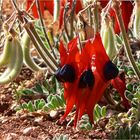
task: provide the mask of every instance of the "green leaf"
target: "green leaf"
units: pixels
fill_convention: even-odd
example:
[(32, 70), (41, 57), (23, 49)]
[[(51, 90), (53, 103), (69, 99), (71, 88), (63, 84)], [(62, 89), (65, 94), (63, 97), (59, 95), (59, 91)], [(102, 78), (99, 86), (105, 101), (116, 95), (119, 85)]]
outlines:
[(131, 75), (130, 76), (134, 75), (134, 72), (131, 70), (130, 69), (127, 73), (127, 75)]
[(22, 108), (27, 109), (28, 109), (28, 104), (26, 103), (22, 103)]
[(41, 99), (38, 105), (38, 109), (40, 110), (41, 108), (42, 110), (45, 105), (46, 103), (44, 100), (44, 99)]
[(42, 110), (47, 112), (51, 109), (47, 106), (47, 104), (43, 106)]
[(47, 97), (47, 101), (48, 103), (51, 102), (53, 95), (51, 94)]
[(35, 93), (30, 89), (25, 89), (21, 91), (23, 92), (22, 93), (25, 95), (33, 95)]
[(97, 120), (98, 119), (101, 117), (101, 108), (97, 103), (94, 110), (94, 114)]
[(124, 139), (125, 138), (124, 133), (124, 129), (121, 127), (120, 126), (118, 133), (119, 139)]
[(101, 109), (101, 113), (102, 117), (105, 117), (106, 115), (106, 106), (103, 106)]
[(47, 107), (53, 110), (55, 109), (54, 105), (51, 103), (47, 103)]
[(50, 91), (50, 86), (47, 81), (46, 79), (43, 83), (43, 86), (48, 90), (46, 91)]
[(137, 108), (138, 107), (138, 103), (137, 102), (133, 100), (131, 103), (132, 105), (132, 107)]
[(126, 87), (128, 91), (132, 91), (133, 89), (133, 85), (130, 83), (129, 82), (126, 86)]
[(56, 93), (57, 89), (56, 83), (56, 79), (55, 76), (53, 76), (51, 77), (52, 83), (52, 92), (55, 93)]
[(140, 99), (140, 92), (136, 92), (134, 95), (134, 97)]
[(32, 89), (35, 91), (39, 93), (43, 93), (43, 90), (40, 84), (38, 83), (36, 83), (34, 88)]
[(63, 140), (68, 140), (68, 135), (64, 135), (63, 138)]
[(35, 99), (34, 104), (36, 111), (40, 109), (38, 108), (40, 100), (38, 100), (40, 99), (36, 100)]
[(59, 103), (59, 106), (64, 107), (64, 103), (65, 104), (61, 98), (60, 96), (56, 95), (56, 98)]
[(124, 131), (124, 135), (125, 139), (130, 139), (131, 135), (129, 127), (127, 126)]
[(116, 34), (116, 40), (119, 45), (123, 44), (122, 43), (122, 40), (120, 36)]
[(85, 126), (87, 130), (90, 130), (92, 127), (93, 126), (89, 123), (88, 122)]
[(28, 103), (28, 109), (30, 112), (34, 112), (35, 110), (33, 103), (30, 101)]
[(51, 100), (51, 102), (55, 108), (58, 108), (59, 107), (59, 103), (56, 97), (54, 95)]
[(66, 102), (64, 98), (64, 93), (62, 91), (60, 94), (61, 99), (64, 104), (66, 104)]
[(130, 91), (126, 90), (125, 93), (126, 98), (131, 101), (132, 101), (133, 97), (134, 99), (134, 93), (133, 95)]
[(131, 134), (132, 136), (135, 135), (138, 125), (137, 127), (137, 123), (134, 123), (131, 127)]

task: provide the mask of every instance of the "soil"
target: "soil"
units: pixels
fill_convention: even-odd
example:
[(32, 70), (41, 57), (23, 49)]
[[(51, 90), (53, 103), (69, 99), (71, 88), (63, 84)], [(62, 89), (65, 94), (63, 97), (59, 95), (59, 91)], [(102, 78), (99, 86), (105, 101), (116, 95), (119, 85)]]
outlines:
[[(68, 120), (62, 124), (59, 124), (58, 120), (59, 118), (52, 119), (49, 115), (50, 114), (40, 113), (31, 114), (24, 112), (19, 114), (15, 111), (14, 107), (16, 103), (15, 102), (13, 91), (13, 85), (12, 83), (4, 85), (0, 85), (0, 140), (46, 140), (53, 139), (56, 135), (58, 136), (62, 134), (64, 135), (67, 134), (69, 139), (86, 139), (103, 138), (101, 139), (107, 138), (107, 134), (103, 131), (102, 130), (96, 131), (83, 131), (73, 128), (73, 126), (67, 126)], [(26, 87), (30, 88), (34, 86), (34, 82), (37, 80), (41, 80), (40, 76), (36, 77), (37, 73), (32, 72), (32, 71), (24, 66), (19, 76), (15, 79), (14, 83), (16, 83), (17, 89), (22, 81), (23, 84), (24, 82), (24, 87)], [(11, 4), (10, 0), (5, 0), (3, 1), (2, 10), (2, 18), (4, 19), (8, 19), (13, 11), (13, 8)], [(46, 24), (50, 24), (52, 20), (52, 16), (49, 16), (50, 18), (48, 19), (48, 14), (46, 10), (47, 20), (46, 19)], [(21, 2), (23, 1), (19, 0), (18, 0), (19, 6)], [(0, 71), (2, 72), (5, 68), (1, 68)], [(62, 113), (59, 114), (62, 115)]]
[[(54, 138), (54, 136), (58, 135), (58, 136), (62, 134), (65, 135), (67, 134), (69, 139), (108, 139), (109, 137), (110, 132), (106, 130), (103, 129), (91, 130), (84, 131), (74, 128), (73, 129), (73, 125), (66, 126), (70, 120), (70, 118), (69, 118), (62, 124), (60, 124), (58, 120), (63, 113), (63, 111), (55, 118), (50, 117), (50, 114), (44, 112), (28, 113), (26, 111), (19, 114), (17, 113), (16, 112), (14, 108), (16, 104), (16, 102), (14, 98), (12, 83), (5, 85), (0, 85), (0, 140), (50, 140)], [(35, 73), (30, 70), (26, 67), (24, 66), (20, 74), (16, 79), (14, 82), (15, 82), (18, 89), (21, 82), (24, 83), (24, 87), (26, 87), (30, 88), (34, 86), (35, 81), (40, 80), (42, 80), (42, 77), (40, 73)], [(12, 4), (11, 6), (10, 0), (3, 0), (3, 11), (2, 16), (6, 19), (10, 16), (13, 11)], [(52, 20), (49, 20), (45, 22), (48, 24)], [(23, 1), (19, 0), (18, 0), (19, 3)], [(3, 69), (0, 70), (3, 71)]]
[[(61, 125), (58, 121), (63, 112), (61, 112), (58, 116), (54, 118), (50, 116), (50, 114), (43, 112), (30, 113), (24, 112), (16, 113), (14, 107), (16, 103), (12, 91), (12, 84), (7, 84), (9, 85), (0, 86), (1, 91), (0, 92), (0, 140), (21, 140), (19, 139), (28, 140), (46, 140), (53, 139), (56, 135), (60, 136), (61, 134), (66, 135), (67, 133), (68, 138), (71, 139), (96, 139), (94, 138), (104, 139), (108, 137), (108, 132), (106, 132), (102, 130), (83, 131), (75, 128), (71, 125), (67, 126), (67, 125), (70, 120), (70, 118), (69, 118), (62, 124)], [(25, 83), (26, 87), (28, 87), (28, 88), (33, 86), (33, 83), (31, 86), (30, 82), (32, 79), (32, 82), (35, 78), (34, 74), (27, 68), (23, 68), (23, 69), (18, 77), (16, 78), (15, 83), (19, 84), (21, 81)], [(24, 79), (20, 77), (23, 77), (23, 71), (24, 73)], [(40, 80), (39, 77), (38, 80)], [(30, 72), (30, 77), (29, 75)]]

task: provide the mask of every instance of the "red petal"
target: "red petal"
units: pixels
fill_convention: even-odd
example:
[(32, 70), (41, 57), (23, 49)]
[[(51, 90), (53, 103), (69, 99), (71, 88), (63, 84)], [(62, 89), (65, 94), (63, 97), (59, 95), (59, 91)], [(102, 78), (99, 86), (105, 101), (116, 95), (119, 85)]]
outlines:
[(133, 7), (132, 2), (128, 1), (123, 1), (122, 4), (122, 16), (123, 18), (126, 31), (128, 30), (128, 25), (130, 21), (131, 13), (132, 15)]
[(106, 89), (110, 82), (104, 82), (97, 71), (95, 70), (94, 72), (95, 82), (92, 92), (89, 97), (89, 99), (86, 106), (86, 111), (89, 116), (90, 119), (93, 124), (93, 110), (96, 104), (100, 100), (104, 93), (105, 88)]
[(46, 7), (48, 11), (53, 15), (54, 5), (54, 4), (53, 0), (44, 0), (45, 9)]
[(96, 69), (102, 78), (102, 79), (106, 79), (104, 77), (103, 71), (104, 65), (107, 64), (105, 63), (109, 61), (109, 57), (107, 55), (104, 47), (102, 43), (102, 41), (100, 36), (101, 35), (97, 33), (94, 41), (92, 47), (94, 49), (95, 53), (95, 63)]
[(77, 37), (73, 39), (68, 43), (68, 56), (67, 63), (79, 62), (79, 57), (80, 53), (79, 55), (79, 50), (77, 46), (78, 45), (77, 42)]
[[(78, 110), (78, 115), (75, 122), (79, 121), (84, 113), (86, 112), (86, 105), (89, 99), (90, 94), (89, 96), (90, 92), (91, 94), (91, 90), (87, 88), (83, 89), (79, 89), (79, 92), (77, 93), (79, 93), (77, 97), (76, 108), (77, 112)], [(75, 124), (76, 126), (76, 123)]]
[[(32, 11), (33, 15), (35, 18), (39, 18), (38, 12), (37, 9), (36, 4), (35, 2), (32, 8)], [(44, 1), (39, 1), (41, 12), (43, 16), (44, 14)], [(28, 0), (27, 3), (27, 9), (29, 9), (33, 1), (34, 0)]]
[(107, 4), (109, 0), (101, 0), (100, 3), (101, 1), (101, 6), (104, 8)]
[(82, 11), (82, 5), (81, 0), (77, 0), (75, 11), (77, 14), (81, 9)]
[(60, 56), (61, 66), (62, 66), (66, 63), (67, 57), (66, 49), (65, 48), (62, 42), (60, 42), (59, 50)]
[(60, 122), (61, 122), (65, 119), (72, 109), (75, 103), (75, 96), (70, 96), (70, 98), (66, 100), (66, 109), (65, 114), (61, 117)]
[(64, 120), (72, 109), (74, 105), (75, 103), (76, 105), (76, 101), (77, 95), (74, 93), (77, 93), (78, 89), (77, 82), (76, 80), (75, 82), (71, 84), (72, 83), (66, 83), (64, 87), (64, 97), (66, 101), (66, 109), (65, 113), (60, 120), (60, 122)]
[(26, 10), (28, 10), (30, 7), (32, 3), (32, 1), (31, 0), (27, 0), (26, 6)]
[(88, 41), (82, 49), (81, 57), (81, 61), (85, 67), (90, 67), (91, 65), (92, 57), (95, 53), (92, 48), (93, 47), (91, 41)]
[[(121, 7), (122, 13), (122, 19), (123, 17), (124, 24), (126, 31), (128, 30), (128, 26), (132, 12), (133, 8), (132, 2), (128, 1), (122, 1)], [(111, 16), (114, 20), (114, 30), (116, 34), (119, 34), (120, 33), (120, 29), (116, 15), (113, 9), (111, 9), (110, 12)]]

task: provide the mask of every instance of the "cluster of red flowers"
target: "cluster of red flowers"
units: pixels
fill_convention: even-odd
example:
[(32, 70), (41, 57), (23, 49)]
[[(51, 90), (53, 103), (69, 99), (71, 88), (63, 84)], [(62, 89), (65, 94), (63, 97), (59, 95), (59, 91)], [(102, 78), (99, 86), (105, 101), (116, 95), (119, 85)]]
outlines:
[[(93, 43), (89, 41), (85, 44), (83, 48), (79, 52), (78, 45), (78, 39), (77, 37), (71, 40), (68, 44), (68, 49), (66, 50), (62, 42), (60, 42), (59, 53), (60, 51), (60, 68), (56, 72), (56, 78), (61, 82), (63, 82), (64, 88), (64, 96), (66, 100), (66, 113), (62, 116), (61, 121), (64, 120), (72, 109), (75, 104), (76, 108), (76, 111), (74, 125), (76, 126), (77, 122), (82, 116), (85, 113), (87, 113), (92, 123), (93, 121), (93, 110), (96, 103), (100, 100), (103, 95), (105, 89), (111, 84), (117, 89), (123, 99), (123, 103), (125, 108), (129, 108), (129, 102), (125, 99), (124, 92), (126, 88), (125, 80), (120, 78), (118, 75), (119, 72), (117, 68), (111, 61), (107, 55), (101, 40), (100, 34), (97, 32)], [(133, 7), (131, 2), (127, 1), (123, 1), (121, 6), (122, 14), (123, 19), (126, 30), (128, 29), (128, 25), (132, 11)], [(53, 15), (53, 9), (54, 5), (53, 0), (40, 0), (40, 6), (42, 14), (44, 13), (44, 5), (48, 11)], [(120, 30), (116, 15), (113, 9), (110, 9), (110, 15), (114, 20), (114, 28), (116, 34), (120, 33)], [(61, 0), (60, 3), (60, 28), (63, 20), (63, 15), (64, 7), (66, 3), (66, 0)], [(80, 0), (76, 3), (76, 14), (82, 9), (82, 5)], [(37, 9), (35, 4), (32, 8), (33, 14), (35, 18), (38, 18)], [(108, 0), (100, 1), (103, 8), (108, 2)], [(27, 0), (27, 9), (29, 8), (33, 0)], [(72, 5), (72, 0), (68, 0), (70, 3), (70, 9)]]
[[(126, 30), (128, 29), (128, 23), (129, 23), (133, 8), (132, 2), (128, 1), (122, 1), (121, 5), (122, 15), (124, 23)], [(39, 0), (41, 11), (42, 15), (44, 15), (44, 10), (47, 9), (53, 16), (54, 5), (54, 1), (52, 0)], [(64, 8), (67, 2), (71, 3), (70, 4), (70, 10), (72, 6), (72, 0), (60, 0), (60, 11), (59, 24), (60, 24), (59, 26), (61, 27), (63, 23), (63, 18)], [(114, 21), (114, 30), (116, 34), (120, 33), (120, 30), (116, 15), (113, 9), (111, 7), (110, 11), (110, 15), (113, 19)], [(78, 13), (82, 8), (82, 4), (81, 0), (78, 0), (76, 4), (75, 12)], [(34, 17), (36, 18), (40, 17), (38, 15), (36, 4), (34, 4), (32, 8), (31, 7), (32, 11)], [(101, 6), (104, 7), (106, 6), (109, 0), (101, 0)], [(29, 9), (33, 1), (34, 0), (27, 0), (27, 10)]]
[(79, 51), (77, 42), (77, 38), (75, 38), (69, 42), (68, 46), (68, 50), (67, 51), (62, 43), (61, 42), (59, 49), (61, 62), (60, 67), (56, 73), (56, 76), (59, 81), (63, 82), (64, 86), (64, 96), (66, 100), (66, 111), (62, 118), (61, 117), (61, 121), (64, 120), (69, 113), (72, 109), (75, 104), (76, 108), (76, 112), (74, 125), (76, 126), (77, 121), (82, 117), (83, 113), (87, 113), (88, 114), (91, 121), (92, 123), (93, 121), (93, 110), (96, 103), (100, 100), (103, 95), (104, 91), (108, 86), (111, 82), (115, 88), (121, 93), (120, 95), (124, 98), (123, 102), (125, 107), (129, 109), (129, 105), (128, 102), (125, 98), (124, 96), (125, 86), (125, 82), (118, 77), (118, 72), (119, 72), (117, 68), (111, 61), (107, 55), (101, 40), (100, 34), (98, 33), (97, 32), (94, 42), (88, 41), (82, 49), (83, 50)]
[[(45, 9), (49, 11), (51, 15), (53, 15), (54, 9), (54, 1), (52, 0), (39, 0), (40, 7), (42, 15), (44, 15), (44, 11)], [(73, 0), (60, 0), (60, 12), (59, 19), (59, 23), (60, 29), (63, 23), (63, 19), (64, 9), (67, 2), (69, 2), (70, 9), (72, 8), (72, 4)], [(39, 16), (37, 10), (36, 4), (34, 4), (32, 8), (31, 7), (33, 15), (35, 18), (39, 18)], [(81, 0), (78, 0), (76, 4), (75, 11), (77, 13), (82, 9), (82, 5)], [(29, 9), (33, 1), (34, 0), (27, 0), (27, 10)]]
[[(119, 7), (121, 7), (123, 22), (124, 20), (124, 25), (127, 32), (128, 29), (128, 23), (129, 23), (133, 8), (133, 5), (131, 1), (125, 1), (125, 0), (121, 2), (121, 6)], [(114, 10), (111, 8), (110, 11), (110, 15), (113, 19), (114, 25), (114, 30), (116, 34), (119, 34), (120, 32), (120, 30), (116, 15)], [(109, 0), (103, 0), (105, 1), (101, 1), (101, 6), (104, 7), (106, 6)]]

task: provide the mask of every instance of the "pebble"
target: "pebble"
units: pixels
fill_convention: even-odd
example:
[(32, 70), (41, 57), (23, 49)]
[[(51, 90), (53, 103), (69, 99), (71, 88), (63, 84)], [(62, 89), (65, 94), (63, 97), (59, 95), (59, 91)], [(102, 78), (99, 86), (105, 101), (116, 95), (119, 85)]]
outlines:
[(8, 134), (4, 136), (4, 140), (13, 140), (16, 136), (17, 138), (17, 134), (15, 133), (8, 133)]
[(36, 118), (35, 118), (34, 122), (35, 122), (39, 123), (43, 121), (43, 117), (38, 117)]
[(29, 136), (31, 133), (31, 132), (35, 130), (35, 127), (28, 127), (23, 130), (23, 135)]
[(51, 110), (50, 113), (50, 117), (54, 119), (57, 117), (58, 113), (58, 111)]

